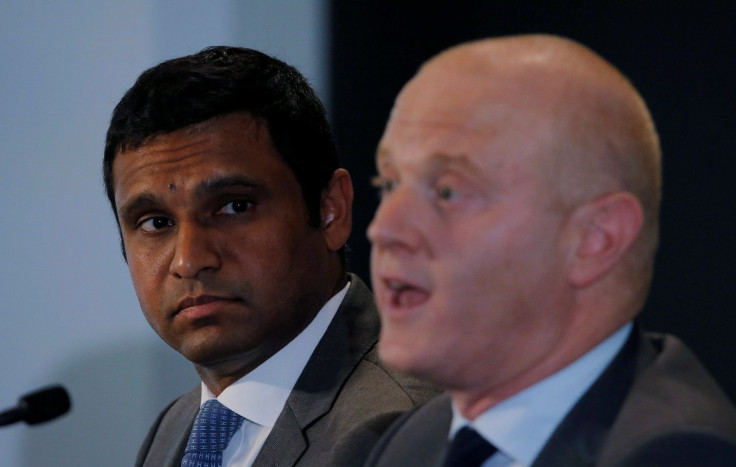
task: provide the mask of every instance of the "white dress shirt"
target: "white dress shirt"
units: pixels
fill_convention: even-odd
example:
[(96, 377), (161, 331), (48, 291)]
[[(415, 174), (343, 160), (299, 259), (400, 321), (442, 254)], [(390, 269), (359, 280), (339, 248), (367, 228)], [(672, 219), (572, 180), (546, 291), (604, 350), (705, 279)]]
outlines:
[[(350, 283), (328, 301), (304, 330), (283, 348), (248, 374), (226, 388), (216, 399), (225, 406), (245, 418), (243, 424), (233, 436), (223, 453), (223, 467), (250, 467), (257, 456), (283, 408), (296, 382), (336, 313), (346, 294)], [(216, 396), (202, 383), (201, 404)]]
[(453, 417), (449, 435), (450, 440), (460, 428), (468, 424), (499, 450), (483, 463), (482, 467), (525, 467), (532, 464), (551, 435), (567, 414), (606, 368), (623, 346), (631, 331), (633, 325), (629, 323), (581, 357), (563, 369), (498, 404), (485, 412), (471, 422), (464, 418), (453, 404)]

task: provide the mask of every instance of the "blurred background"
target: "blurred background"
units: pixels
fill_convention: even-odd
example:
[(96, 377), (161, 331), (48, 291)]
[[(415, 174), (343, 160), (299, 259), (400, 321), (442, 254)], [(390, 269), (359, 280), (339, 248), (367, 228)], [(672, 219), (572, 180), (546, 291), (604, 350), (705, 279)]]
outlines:
[(690, 345), (732, 397), (736, 397), (736, 316), (733, 311), (736, 247), (731, 236), (736, 226), (732, 132), (735, 121), (736, 43), (732, 29), (736, 15), (736, 2), (640, 2), (424, 1), (234, 0), (74, 1), (64, 2), (0, 0), (0, 391), (0, 409), (14, 405), (20, 395), (50, 383), (64, 383), (73, 397), (71, 414), (35, 428), (22, 424), (0, 428), (2, 466), (129, 466), (153, 418), (166, 403), (199, 382), (190, 364), (160, 341), (142, 317), (120, 250), (114, 219), (105, 198), (100, 169), (105, 132), (113, 106), (143, 70), (166, 59), (192, 53), (208, 45), (225, 44), (257, 48), (298, 67), (308, 78), (326, 103), (345, 165), (352, 172), (356, 186), (355, 224), (349, 260), (351, 268), (367, 280), (369, 250), (364, 233), (378, 200), (367, 182), (373, 173), (373, 153), (396, 94), (421, 63), (448, 45), (481, 37), (527, 32), (549, 32), (568, 36), (587, 44), (621, 69), (645, 96), (658, 126), (664, 152), (664, 194), (661, 244), (652, 292), (641, 320), (647, 329), (674, 332)]

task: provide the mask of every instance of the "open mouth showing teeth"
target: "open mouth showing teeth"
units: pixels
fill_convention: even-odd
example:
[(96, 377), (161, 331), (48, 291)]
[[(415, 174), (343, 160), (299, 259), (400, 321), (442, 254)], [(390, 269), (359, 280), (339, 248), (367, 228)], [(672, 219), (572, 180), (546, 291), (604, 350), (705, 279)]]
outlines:
[(398, 307), (407, 307), (419, 305), (427, 300), (429, 296), (428, 292), (409, 284), (402, 282), (393, 280), (389, 280), (385, 282), (391, 292), (390, 296), (392, 305)]

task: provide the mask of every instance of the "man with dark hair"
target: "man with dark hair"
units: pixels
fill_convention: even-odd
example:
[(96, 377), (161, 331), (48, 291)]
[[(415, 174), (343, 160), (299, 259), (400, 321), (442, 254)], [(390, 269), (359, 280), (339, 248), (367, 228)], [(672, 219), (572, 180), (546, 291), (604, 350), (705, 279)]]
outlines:
[(383, 325), (378, 353), (388, 365), (434, 382), (448, 391), (398, 421), (379, 443), (368, 465), (405, 466), (731, 466), (736, 465), (736, 410), (697, 359), (673, 336), (644, 334), (634, 323), (648, 292), (658, 238), (658, 217), (661, 188), (660, 147), (653, 121), (641, 96), (620, 72), (589, 49), (568, 39), (547, 35), (524, 35), (482, 40), (456, 46), (429, 60), (399, 94), (376, 155), (381, 202), (367, 233), (372, 243), (371, 274)]
[(144, 316), (163, 340), (193, 363), (203, 383), (173, 402), (159, 415), (142, 446), (135, 465), (360, 465), (382, 431), (396, 416), (435, 393), (430, 387), (381, 366), (375, 350), (379, 325), (371, 294), (359, 278), (346, 272), (343, 248), (351, 230), (352, 182), (340, 165), (323, 106), (303, 77), (291, 66), (254, 50), (215, 46), (194, 55), (167, 61), (144, 72), (115, 108), (107, 135), (103, 167), (106, 190), (117, 221), (124, 253)]

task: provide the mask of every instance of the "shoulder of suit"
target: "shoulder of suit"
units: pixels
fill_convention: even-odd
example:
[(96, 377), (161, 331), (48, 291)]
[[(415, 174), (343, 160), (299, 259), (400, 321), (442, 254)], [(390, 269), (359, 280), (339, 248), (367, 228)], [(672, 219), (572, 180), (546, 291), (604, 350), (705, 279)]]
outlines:
[(659, 352), (650, 365), (640, 374), (631, 390), (632, 395), (641, 394), (658, 400), (658, 406), (669, 413), (672, 424), (712, 426), (717, 429), (721, 429), (736, 436), (736, 409), (730, 399), (695, 355), (684, 343), (674, 336), (662, 334), (647, 334), (648, 339)]
[(618, 467), (637, 466), (696, 466), (723, 467), (736, 465), (736, 444), (733, 439), (719, 433), (691, 428), (686, 431), (671, 430), (671, 432), (660, 434), (627, 451), (624, 455), (612, 462), (601, 462), (600, 467), (614, 466)]
[[(614, 462), (610, 465), (632, 465), (633, 459), (659, 459), (660, 465), (669, 465), (667, 459), (675, 459), (678, 457), (660, 457), (667, 451), (662, 447), (671, 445), (671, 454), (680, 453), (679, 466), (692, 453), (701, 452), (704, 457), (708, 452), (736, 453), (736, 408), (694, 354), (678, 339), (673, 336), (660, 334), (647, 334), (646, 339), (655, 348), (656, 356), (638, 375), (625, 399), (615, 423), (609, 435), (606, 450), (611, 459), (624, 463)], [(728, 457), (735, 466), (736, 458)]]
[(389, 381), (406, 394), (411, 401), (415, 405), (421, 404), (438, 395), (442, 392), (440, 388), (425, 381), (403, 372), (391, 368), (385, 365), (380, 359), (376, 345), (364, 356), (364, 361), (371, 365)]

